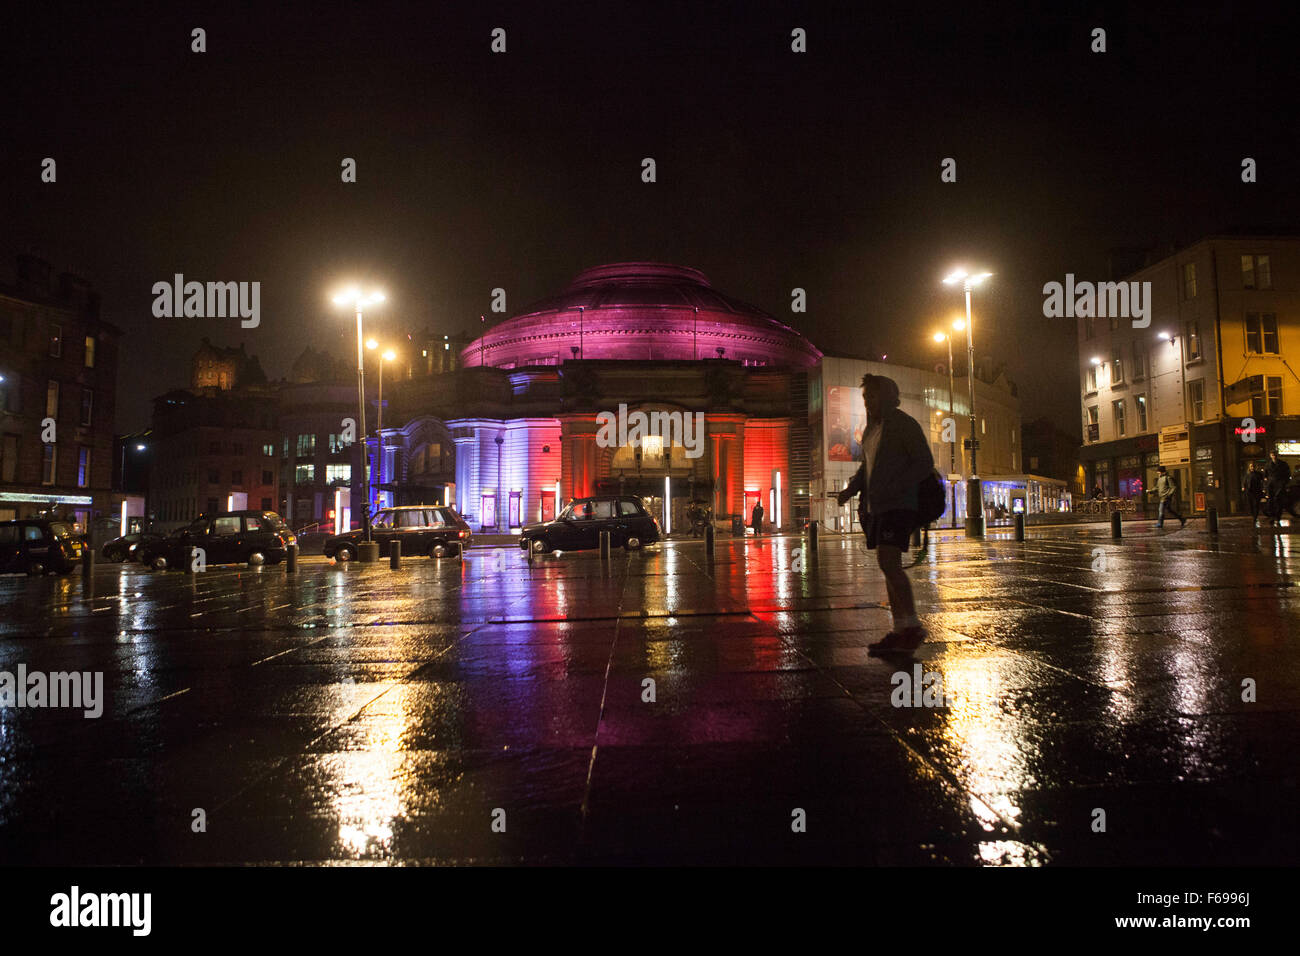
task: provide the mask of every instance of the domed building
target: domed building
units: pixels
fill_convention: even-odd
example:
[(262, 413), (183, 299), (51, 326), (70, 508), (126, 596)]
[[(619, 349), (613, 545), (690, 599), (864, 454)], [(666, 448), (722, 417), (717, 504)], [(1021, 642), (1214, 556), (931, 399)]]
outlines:
[[(683, 528), (691, 501), (705, 502), (722, 527), (749, 516), (760, 501), (770, 528), (797, 528), (808, 517), (840, 529), (851, 527), (852, 513), (833, 500), (857, 467), (864, 415), (858, 384), (864, 372), (887, 375), (899, 382), (903, 408), (926, 427), (941, 471), (962, 471), (956, 423), (968, 415), (964, 384), (952, 390), (946, 367), (922, 371), (863, 358), (827, 357), (799, 332), (761, 310), (713, 288), (706, 276), (692, 267), (633, 261), (603, 265), (579, 273), (560, 294), (529, 305), (468, 342), (434, 334), (412, 334), (403, 377), (385, 382), (382, 433), (367, 439), (375, 494), (383, 504), (443, 503), (455, 505), (476, 532), (504, 533), (553, 516), (571, 498), (597, 494), (637, 494), (668, 528)], [(1019, 470), (1019, 408), (1013, 385), (995, 370), (976, 368), (982, 469), (986, 475), (1011, 475)], [(962, 518), (962, 501), (954, 493), (951, 517)], [(1019, 493), (1010, 484), (995, 493)]]
[[(553, 516), (570, 498), (603, 493), (639, 494), (670, 528), (681, 526), (691, 500), (706, 502), (720, 521), (748, 514), (761, 499), (770, 523), (787, 525), (808, 511), (808, 372), (819, 364), (821, 352), (798, 332), (759, 309), (716, 290), (698, 269), (655, 263), (615, 263), (582, 271), (561, 294), (528, 306), (461, 348), (459, 366), (452, 373), (411, 378), (396, 385), (386, 420), (403, 424), (385, 428), (375, 470), (377, 489), (386, 502), (403, 503), (417, 484), (428, 502), (429, 481), (416, 470), (454, 448), (454, 483), (445, 483), (445, 493), (477, 531), (506, 531)], [(636, 437), (639, 416), (651, 433), (642, 441)]]

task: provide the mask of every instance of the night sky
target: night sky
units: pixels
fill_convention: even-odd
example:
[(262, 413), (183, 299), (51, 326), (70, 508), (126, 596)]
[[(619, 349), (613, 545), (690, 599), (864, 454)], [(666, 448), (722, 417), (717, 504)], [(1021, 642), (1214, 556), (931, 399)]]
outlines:
[[(506, 288), (510, 312), (561, 288), (581, 269), (604, 262), (645, 259), (697, 266), (723, 291), (769, 311), (833, 354), (889, 353), (889, 360), (928, 366), (945, 359), (929, 336), (962, 302), (939, 279), (958, 262), (997, 273), (976, 299), (977, 349), (1007, 363), (1027, 420), (1044, 413), (1078, 433), (1074, 321), (1042, 318), (1043, 282), (1106, 277), (1112, 248), (1183, 243), (1235, 226), (1293, 232), (1300, 223), (1295, 31), (1252, 5), (1210, 14), (1191, 5), (1099, 8), (1075, 18), (1035, 10), (950, 12), (924, 4), (816, 6), (751, 2), (733, 4), (494, 4), (302, 7), (277, 4), (133, 7), (28, 5), (0, 27), (6, 117), (0, 136), (0, 282), (14, 280), (14, 254), (29, 251), (87, 279), (103, 296), (103, 315), (128, 333), (119, 377), (118, 430), (147, 425), (150, 397), (188, 383), (188, 361), (203, 335), (224, 346), (244, 342), (276, 379), (307, 343), (349, 354), (355, 329), (328, 297), (347, 278), (380, 284), (390, 301), (367, 322), (381, 340), (408, 325), (476, 333), (494, 287)], [(262, 282), (261, 327), (242, 331), (237, 319), (154, 319), (151, 286), (180, 272), (189, 279)], [(807, 289), (809, 312), (790, 313), (790, 289)], [(1240, 183), (1242, 157), (1258, 160), (1259, 182)], [(1090, 30), (1106, 27), (1108, 53), (1090, 53)], [(807, 29), (808, 53), (789, 52), (792, 28)], [(508, 53), (490, 53), (490, 31), (506, 28)], [(207, 53), (190, 53), (192, 27), (207, 29)], [(358, 160), (358, 183), (340, 182), (342, 158)], [(43, 157), (57, 159), (57, 184), (39, 181)], [(958, 160), (958, 182), (940, 182), (942, 158)], [(641, 182), (641, 158), (657, 160), (658, 183)]]

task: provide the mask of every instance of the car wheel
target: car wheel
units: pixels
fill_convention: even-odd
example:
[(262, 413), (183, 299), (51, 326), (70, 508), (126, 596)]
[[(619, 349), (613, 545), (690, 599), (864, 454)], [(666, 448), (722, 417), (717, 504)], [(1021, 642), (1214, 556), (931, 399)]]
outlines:
[(165, 571), (168, 567), (168, 562), (165, 556), (159, 555), (150, 558), (149, 565), (153, 570), (160, 571)]
[(434, 544), (430, 550), (430, 558), (442, 558), (447, 556), (450, 552), (450, 546), (445, 544)]
[(45, 567), (40, 561), (30, 561), (26, 569), (28, 576), (41, 576), (45, 574)]
[(356, 555), (354, 549), (349, 546), (340, 546), (336, 552), (335, 559), (340, 563), (346, 563), (355, 559)]
[(624, 545), (625, 549), (631, 551), (638, 550), (642, 547), (641, 540), (635, 536), (629, 536), (626, 540)]
[(537, 554), (542, 554), (549, 550), (547, 543), (542, 539), (534, 539), (531, 544), (533, 552)]
[(254, 551), (249, 554), (247, 561), (248, 565), (256, 567), (265, 564), (266, 560), (265, 555), (259, 551)]

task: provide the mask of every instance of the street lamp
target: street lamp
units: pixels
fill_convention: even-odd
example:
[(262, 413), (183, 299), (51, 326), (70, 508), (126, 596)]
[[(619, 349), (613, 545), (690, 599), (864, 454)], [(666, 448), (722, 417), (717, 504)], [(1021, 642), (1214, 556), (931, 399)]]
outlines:
[(355, 310), (357, 334), (358, 399), (360, 422), (363, 518), (365, 547), (359, 549), (362, 561), (377, 560), (377, 544), (372, 547), (371, 534), (369, 481), (368, 457), (365, 442), (366, 438), (363, 345), (363, 310), (366, 306), (383, 302), (385, 296), (377, 291), (364, 295), (355, 286), (336, 296), (332, 299), (336, 305), (352, 304)]
[[(382, 429), (382, 423), (383, 401), (382, 397), (383, 375), (384, 361), (393, 361), (396, 357), (394, 350), (388, 349), (380, 354), (377, 414), (377, 455), (376, 462), (377, 480), (376, 484), (381, 487), (384, 482), (384, 460)], [(376, 340), (372, 338), (366, 341), (366, 348), (373, 350), (379, 348)]]
[(964, 290), (966, 315), (964, 324), (967, 337), (970, 416), (970, 435), (971, 469), (967, 484), (967, 511), (965, 531), (967, 537), (980, 538), (984, 537), (985, 523), (981, 482), (978, 476), (975, 397), (974, 360), (971, 295), (972, 289), (993, 274), (988, 272), (971, 274), (960, 268), (943, 279), (945, 285), (961, 284)]

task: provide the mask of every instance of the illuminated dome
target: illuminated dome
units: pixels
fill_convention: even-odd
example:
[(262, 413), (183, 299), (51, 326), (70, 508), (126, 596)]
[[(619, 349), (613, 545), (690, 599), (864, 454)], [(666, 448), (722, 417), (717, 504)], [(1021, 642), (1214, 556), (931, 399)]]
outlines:
[(487, 365), (503, 368), (560, 364), (570, 359), (657, 360), (727, 359), (754, 365), (805, 367), (817, 364), (822, 354), (805, 337), (761, 310), (716, 291), (702, 272), (692, 268), (658, 263), (636, 262), (603, 265), (581, 272), (560, 295), (537, 302), (493, 328), (461, 351), (463, 366)]

